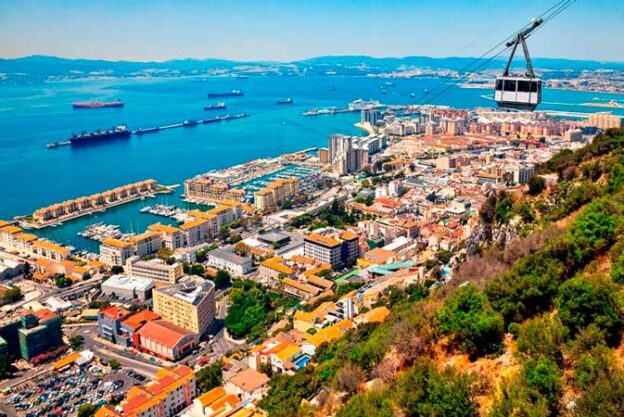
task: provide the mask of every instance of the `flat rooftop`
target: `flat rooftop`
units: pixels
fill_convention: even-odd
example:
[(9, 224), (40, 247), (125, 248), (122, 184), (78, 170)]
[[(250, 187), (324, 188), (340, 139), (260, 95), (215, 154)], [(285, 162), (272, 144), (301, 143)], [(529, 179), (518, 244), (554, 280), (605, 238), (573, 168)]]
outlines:
[(112, 276), (102, 284), (102, 287), (108, 287), (121, 288), (129, 290), (133, 290), (146, 291), (154, 287), (153, 280), (145, 278), (130, 277), (122, 274)]

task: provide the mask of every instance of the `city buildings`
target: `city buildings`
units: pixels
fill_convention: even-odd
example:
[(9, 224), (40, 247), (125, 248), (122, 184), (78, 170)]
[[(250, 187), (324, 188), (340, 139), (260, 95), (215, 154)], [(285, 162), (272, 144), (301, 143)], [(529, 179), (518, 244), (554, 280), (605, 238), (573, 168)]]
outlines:
[(185, 181), (184, 188), (185, 198), (208, 203), (218, 203), (224, 200), (233, 200), (240, 201), (244, 198), (245, 194), (244, 190), (232, 188), (225, 182), (216, 180), (208, 177), (199, 176)]
[(192, 369), (182, 365), (174, 368), (162, 368), (156, 374), (155, 380), (145, 385), (136, 385), (129, 390), (124, 401), (118, 406), (105, 405), (96, 412), (95, 417), (173, 417), (191, 404), (196, 394), (196, 378)]
[(109, 238), (104, 240), (100, 246), (100, 260), (104, 263), (111, 266), (115, 265), (119, 266), (123, 266), (129, 258), (134, 255), (134, 248), (131, 242), (113, 238)]
[(329, 230), (324, 232), (310, 233), (304, 239), (304, 256), (311, 258), (322, 263), (330, 264), (333, 269), (340, 269), (346, 264), (353, 263), (358, 257), (360, 252), (359, 239), (357, 235), (351, 232), (345, 231), (337, 231)]
[(266, 213), (274, 211), (285, 202), (293, 198), (299, 191), (299, 180), (296, 178), (289, 178), (287, 179), (278, 179), (271, 183), (265, 188), (258, 191), (254, 194), (254, 207), (261, 213)]
[(147, 180), (120, 187), (101, 193), (75, 199), (56, 204), (36, 210), (32, 216), (33, 222), (38, 225), (46, 225), (55, 222), (73, 218), (81, 215), (125, 202), (133, 200), (139, 197), (155, 193), (157, 190), (157, 183), (153, 180)]
[(142, 260), (137, 256), (132, 256), (126, 260), (124, 268), (126, 274), (131, 277), (148, 279), (153, 280), (175, 284), (184, 274), (183, 268), (182, 264), (176, 262), (169, 264), (162, 260), (157, 258), (151, 259), (146, 261)]
[(376, 154), (387, 146), (387, 141), (385, 135), (371, 135), (364, 137), (356, 137), (341, 135), (331, 135), (329, 139), (329, 158), (332, 169), (337, 175), (344, 175), (359, 171), (370, 163), (372, 155)]
[(223, 247), (225, 248), (216, 249), (209, 252), (207, 256), (207, 264), (218, 269), (222, 269), (237, 275), (244, 275), (250, 272), (252, 268), (252, 261), (251, 257), (237, 255), (231, 247)]
[(29, 310), (22, 312), (17, 316), (6, 320), (0, 323), (0, 353), (9, 354), (14, 357), (20, 357), (26, 360), (30, 361), (38, 355), (42, 354), (62, 344), (62, 338), (61, 319), (59, 316), (48, 309), (44, 308), (35, 311)]
[(98, 333), (100, 338), (107, 340), (113, 343), (117, 343), (121, 342), (120, 336), (121, 332), (121, 323), (132, 315), (132, 312), (122, 307), (115, 305), (111, 305), (100, 310), (97, 315), (98, 327)]
[(192, 351), (196, 346), (198, 342), (198, 334), (164, 320), (149, 321), (138, 330), (135, 337), (139, 340), (137, 346), (140, 350), (148, 352), (158, 357), (171, 361), (175, 361), (183, 357)]
[(589, 115), (589, 124), (597, 127), (604, 130), (611, 128), (618, 128), (622, 126), (622, 117), (613, 115), (610, 113), (606, 113), (602, 112), (600, 113), (593, 113)]
[(202, 337), (213, 323), (216, 313), (216, 300), (215, 287), (212, 281), (197, 278), (189, 281), (166, 287), (155, 289), (153, 292), (153, 310), (164, 319), (180, 327), (196, 334)]
[(162, 246), (161, 235), (156, 232), (148, 230), (140, 234), (136, 235), (130, 237), (129, 241), (133, 244), (134, 252), (134, 256), (142, 257), (156, 253)]
[(134, 300), (145, 301), (151, 298), (154, 285), (152, 280), (147, 278), (141, 278), (133, 276), (127, 276), (119, 274), (111, 277), (101, 284), (101, 290), (103, 295), (107, 297), (129, 300)]
[(185, 245), (181, 229), (177, 227), (156, 223), (158, 224), (153, 224), (148, 227), (148, 230), (159, 234), (162, 242), (162, 246), (170, 249), (175, 250), (184, 246)]

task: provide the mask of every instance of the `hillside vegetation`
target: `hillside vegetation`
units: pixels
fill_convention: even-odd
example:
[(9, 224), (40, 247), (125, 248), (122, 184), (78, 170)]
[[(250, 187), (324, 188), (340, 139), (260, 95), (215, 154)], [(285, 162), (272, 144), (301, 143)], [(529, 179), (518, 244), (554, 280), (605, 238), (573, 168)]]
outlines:
[(539, 169), (541, 174), (557, 174), (558, 184), (547, 187), (541, 179), (534, 179), (525, 195), (493, 194), (481, 208), (481, 237), (473, 241), (469, 254), (455, 272), (453, 282), (428, 295), (420, 288), (393, 289), (387, 303), (393, 313), (384, 324), (359, 327), (337, 341), (320, 347), (313, 364), (294, 376), (274, 376), (268, 396), (259, 404), (273, 416), (317, 416), (335, 415), (339, 417), (382, 416), (518, 417), (579, 416), (613, 417), (624, 415), (624, 348), (622, 342), (624, 315), (624, 130), (610, 130), (579, 151), (561, 151)]

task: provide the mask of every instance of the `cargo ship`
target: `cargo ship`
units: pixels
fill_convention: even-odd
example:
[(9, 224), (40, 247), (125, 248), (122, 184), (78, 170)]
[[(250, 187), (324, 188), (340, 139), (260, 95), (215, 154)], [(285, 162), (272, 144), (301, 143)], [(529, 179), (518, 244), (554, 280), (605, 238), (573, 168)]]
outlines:
[(292, 98), (289, 98), (285, 99), (279, 100), (275, 103), (279, 105), (284, 104), (291, 104), (293, 103), (293, 99)]
[(205, 111), (211, 110), (215, 110), (224, 109), (227, 107), (225, 103), (223, 102), (218, 102), (220, 103), (212, 104), (208, 105), (203, 108)]
[(194, 126), (198, 125), (198, 122), (196, 120), (192, 119), (188, 119), (183, 122), (183, 126), (186, 127)]
[(77, 134), (73, 134), (69, 139), (70, 145), (80, 145), (94, 143), (100, 141), (113, 139), (120, 138), (128, 138), (131, 134), (126, 125), (121, 125), (112, 129), (106, 130), (98, 130), (94, 132)]
[(232, 91), (209, 93), (207, 94), (208, 98), (233, 97), (239, 97), (244, 95), (244, 93), (240, 90), (230, 90)]
[(89, 102), (75, 102), (71, 104), (74, 109), (94, 109), (98, 108), (117, 107), (123, 107), (124, 103), (120, 100), (116, 100), (111, 102), (101, 102), (97, 101)]

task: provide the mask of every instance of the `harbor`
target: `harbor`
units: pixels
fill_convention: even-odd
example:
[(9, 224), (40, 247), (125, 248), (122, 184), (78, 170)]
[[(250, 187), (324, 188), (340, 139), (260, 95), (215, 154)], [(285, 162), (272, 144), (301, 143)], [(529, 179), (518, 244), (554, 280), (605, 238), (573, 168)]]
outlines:
[(93, 224), (86, 227), (82, 231), (77, 233), (78, 236), (96, 241), (101, 242), (109, 238), (126, 238), (132, 236), (132, 234), (125, 234), (121, 232), (119, 225), (106, 224), (102, 222), (97, 223)]
[(148, 213), (154, 215), (171, 218), (179, 223), (183, 223), (192, 220), (192, 216), (189, 215), (187, 210), (181, 209), (174, 205), (156, 204), (152, 206), (146, 206), (140, 209), (140, 213)]
[(109, 131), (98, 131), (90, 133), (83, 133), (79, 135), (73, 135), (68, 141), (54, 142), (48, 143), (46, 146), (49, 150), (64, 146), (76, 145), (80, 144), (84, 145), (92, 142), (96, 140), (101, 141), (112, 139), (119, 137), (128, 137), (131, 135), (140, 135), (157, 132), (170, 129), (195, 126), (203, 124), (209, 124), (235, 120), (243, 118), (250, 117), (250, 113), (241, 113), (233, 115), (220, 115), (213, 118), (201, 119), (188, 119), (180, 123), (171, 124), (157, 127), (143, 128), (139, 128), (129, 131), (125, 125), (118, 126), (118, 127)]

